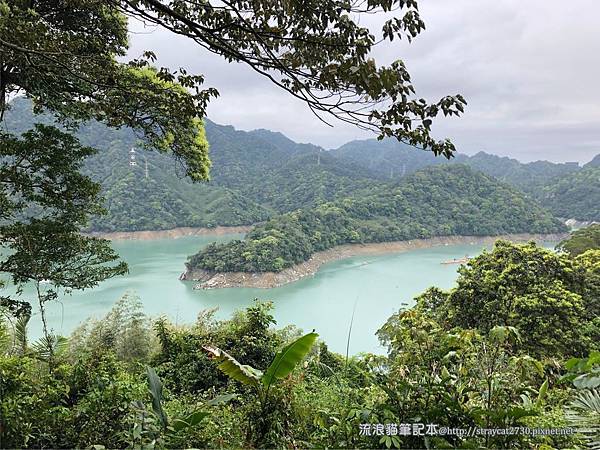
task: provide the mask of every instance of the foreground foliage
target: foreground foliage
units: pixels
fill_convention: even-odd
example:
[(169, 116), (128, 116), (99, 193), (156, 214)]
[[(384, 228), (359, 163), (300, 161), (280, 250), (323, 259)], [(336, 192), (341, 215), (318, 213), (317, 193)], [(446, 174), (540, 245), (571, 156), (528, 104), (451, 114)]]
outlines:
[[(597, 249), (574, 258), (534, 246), (499, 242), (493, 250), (472, 260), (461, 269), (457, 286), (448, 293), (432, 288), (418, 298), (415, 307), (395, 313), (377, 333), (388, 354), (345, 357), (331, 352), (323, 341), (314, 347), (315, 333), (304, 334), (292, 327), (275, 329), (270, 303), (257, 302), (225, 321), (214, 319), (215, 310), (201, 312), (193, 326), (175, 326), (165, 319), (151, 320), (143, 315), (139, 299), (128, 293), (104, 319), (88, 322), (74, 332), (52, 365), (23, 338), (23, 328), (4, 320), (0, 329), (0, 445), (4, 447), (84, 447), (98, 445), (109, 447), (285, 448), (296, 447), (363, 448), (536, 448), (543, 445), (555, 448), (583, 447), (598, 442), (598, 394), (600, 367), (599, 340), (589, 337), (598, 331), (596, 305), (600, 257)], [(553, 435), (509, 434), (438, 434), (439, 428), (482, 429), (518, 427), (563, 429)], [(496, 313), (480, 313), (485, 307)], [(566, 319), (556, 320), (556, 312)]]

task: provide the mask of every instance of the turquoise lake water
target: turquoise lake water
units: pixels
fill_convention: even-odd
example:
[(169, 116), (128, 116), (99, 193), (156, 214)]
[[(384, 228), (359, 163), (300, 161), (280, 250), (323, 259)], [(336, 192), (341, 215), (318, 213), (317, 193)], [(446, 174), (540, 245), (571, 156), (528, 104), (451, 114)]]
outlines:
[[(228, 318), (234, 310), (246, 307), (255, 298), (274, 301), (274, 315), (279, 326), (293, 324), (307, 331), (315, 329), (332, 350), (345, 354), (349, 326), (354, 308), (355, 314), (349, 350), (352, 355), (361, 352), (383, 352), (374, 333), (390, 315), (405, 305), (412, 305), (414, 297), (432, 285), (444, 288), (452, 288), (457, 276), (457, 265), (441, 265), (440, 261), (479, 254), (486, 246), (481, 244), (444, 246), (379, 256), (367, 256), (355, 257), (326, 264), (314, 275), (282, 287), (270, 289), (236, 288), (212, 290), (193, 290), (194, 283), (179, 281), (178, 277), (183, 272), (186, 257), (210, 242), (232, 239), (240, 235), (231, 235), (224, 237), (211, 237), (207, 236), (147, 241), (113, 241), (113, 247), (129, 265), (130, 273), (125, 276), (109, 280), (88, 291), (76, 292), (48, 306), (49, 323), (55, 332), (67, 335), (83, 320), (89, 317), (101, 318), (126, 291), (131, 291), (140, 296), (147, 314), (151, 316), (167, 315), (176, 323), (192, 323), (200, 310), (218, 307), (217, 318)], [(41, 329), (39, 316), (35, 315), (31, 321), (31, 337), (39, 336)]]

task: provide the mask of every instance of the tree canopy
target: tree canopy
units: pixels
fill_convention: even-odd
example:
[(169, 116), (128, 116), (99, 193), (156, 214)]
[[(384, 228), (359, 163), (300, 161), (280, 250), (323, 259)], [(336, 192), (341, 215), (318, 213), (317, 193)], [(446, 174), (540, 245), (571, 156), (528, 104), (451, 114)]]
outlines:
[(10, 106), (7, 99), (17, 94), (23, 94), (32, 99), (38, 111), (48, 110), (57, 115), (63, 124), (73, 126), (79, 122), (96, 119), (114, 127), (129, 126), (143, 137), (141, 142), (148, 147), (171, 153), (185, 164), (187, 173), (192, 179), (201, 180), (208, 178), (208, 149), (200, 120), (204, 115), (204, 109), (209, 98), (217, 93), (212, 90), (202, 90), (198, 87), (203, 78), (182, 72), (174, 74), (165, 69), (157, 70), (150, 66), (151, 54), (126, 63), (118, 61), (128, 52), (127, 18), (108, 2), (81, 0), (55, 1), (46, 2), (0, 1), (0, 118)]
[(504, 241), (498, 241), (491, 252), (486, 251), (460, 268), (456, 287), (447, 292), (431, 288), (417, 300), (425, 310), (435, 313), (436, 319), (446, 327), (474, 328), (487, 333), (498, 325), (515, 327), (524, 338), (521, 344), (530, 355), (541, 356), (582, 354), (591, 349), (599, 350), (600, 334), (600, 306), (599, 302), (600, 252), (593, 249), (576, 258), (539, 247), (532, 242), (527, 244), (514, 244)]
[[(459, 115), (466, 103), (460, 95), (446, 96), (433, 104), (416, 96), (410, 75), (400, 59), (387, 66), (379, 66), (370, 56), (375, 45), (401, 39), (413, 40), (425, 27), (415, 0), (374, 0), (354, 2), (331, 0), (309, 3), (286, 0), (248, 2), (244, 1), (206, 2), (163, 0), (112, 0), (104, 2), (85, 0), (54, 0), (49, 2), (5, 1), (1, 2), (0, 47), (0, 111), (4, 110), (11, 93), (22, 92), (34, 99), (39, 106), (56, 111), (67, 121), (96, 118), (114, 126), (128, 125), (141, 133), (150, 147), (171, 151), (187, 165), (187, 174), (201, 180), (207, 176), (206, 146), (196, 140), (197, 118), (204, 118), (207, 102), (218, 93), (212, 88), (203, 89), (203, 76), (190, 73), (183, 67), (175, 71), (150, 68), (155, 56), (151, 51), (127, 63), (119, 62), (127, 53), (127, 21), (133, 17), (159, 26), (195, 41), (198, 45), (233, 62), (245, 63), (292, 96), (302, 100), (323, 120), (332, 117), (419, 146), (450, 157), (455, 149), (449, 140), (436, 141), (430, 134), (433, 119), (440, 114)], [(360, 23), (361, 14), (384, 14), (393, 11), (397, 14), (385, 21), (378, 37)]]
[[(16, 315), (29, 315), (31, 299), (21, 300), (22, 286), (31, 282), (35, 285), (45, 333), (48, 338), (43, 305), (48, 301), (56, 298), (58, 290), (82, 289), (94, 286), (105, 279), (126, 272), (127, 267), (125, 263), (117, 261), (118, 257), (106, 241), (81, 235), (80, 228), (86, 225), (90, 215), (103, 212), (99, 201), (100, 186), (79, 172), (83, 160), (94, 153), (94, 149), (81, 146), (75, 138), (52, 127), (37, 124), (34, 129), (26, 132), (18, 138), (5, 133), (0, 134), (0, 203), (3, 207), (0, 211), (0, 273), (8, 273), (16, 289), (16, 295), (0, 295), (0, 308), (7, 308)], [(41, 287), (41, 283), (51, 283), (51, 287), (47, 289)]]

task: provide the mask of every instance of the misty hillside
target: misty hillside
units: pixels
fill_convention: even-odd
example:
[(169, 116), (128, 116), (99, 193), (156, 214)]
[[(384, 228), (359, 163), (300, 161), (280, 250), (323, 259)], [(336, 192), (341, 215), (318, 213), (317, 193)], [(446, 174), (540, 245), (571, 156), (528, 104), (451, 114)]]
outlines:
[[(93, 220), (92, 229), (99, 231), (166, 229), (182, 226), (212, 227), (218, 225), (242, 225), (261, 222), (274, 215), (348, 197), (368, 196), (377, 190), (390, 190), (404, 177), (430, 165), (464, 164), (518, 188), (547, 207), (558, 217), (586, 220), (600, 220), (600, 212), (590, 203), (590, 193), (600, 190), (600, 178), (590, 174), (599, 157), (587, 165), (585, 170), (573, 163), (559, 164), (544, 161), (524, 164), (514, 159), (481, 153), (471, 156), (459, 154), (449, 161), (390, 139), (379, 141), (374, 139), (350, 142), (334, 150), (327, 151), (313, 144), (298, 144), (280, 133), (263, 129), (247, 132), (206, 120), (205, 124), (212, 162), (211, 182), (194, 184), (183, 177), (183, 171), (168, 155), (136, 150), (136, 166), (130, 166), (130, 150), (136, 147), (137, 137), (128, 129), (113, 130), (97, 123), (89, 123), (80, 128), (78, 135), (82, 143), (96, 148), (100, 151), (86, 163), (85, 171), (95, 180), (102, 184), (108, 215)], [(52, 122), (50, 117), (32, 115), (29, 101), (19, 98), (14, 100), (7, 115), (6, 126), (9, 131), (19, 132), (29, 128), (36, 122)]]

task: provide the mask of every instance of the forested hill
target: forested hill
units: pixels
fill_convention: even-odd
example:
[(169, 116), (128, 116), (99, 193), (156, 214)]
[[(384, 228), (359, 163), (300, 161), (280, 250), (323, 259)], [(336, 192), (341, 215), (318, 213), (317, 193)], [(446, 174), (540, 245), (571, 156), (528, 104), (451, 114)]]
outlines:
[(369, 170), (383, 180), (391, 180), (398, 179), (429, 165), (450, 164), (461, 163), (492, 176), (513, 186), (526, 193), (548, 208), (556, 215), (565, 219), (572, 218), (580, 220), (600, 220), (600, 213), (597, 206), (591, 204), (600, 191), (600, 176), (594, 176), (591, 167), (600, 167), (600, 154), (583, 167), (576, 163), (554, 163), (546, 161), (539, 161), (528, 163), (522, 163), (515, 159), (480, 152), (472, 156), (460, 154), (450, 161), (443, 158), (436, 158), (429, 152), (418, 151), (411, 147), (391, 139), (380, 141), (371, 139), (350, 142), (330, 152), (341, 160), (349, 160)]
[(213, 164), (211, 172), (212, 183), (232, 189), (253, 201), (279, 212), (285, 212), (304, 207), (313, 206), (322, 202), (344, 197), (373, 185), (373, 180), (377, 178), (375, 174), (350, 161), (340, 160), (319, 147), (309, 144), (297, 144), (281, 134), (263, 130), (249, 132), (239, 131), (230, 126), (221, 126), (207, 120), (206, 125), (207, 137), (211, 146), (210, 154)]
[(188, 259), (188, 268), (224, 272), (255, 272), (278, 271), (309, 259), (313, 253), (347, 243), (381, 242), (454, 235), (497, 235), (509, 233), (552, 233), (565, 231), (564, 225), (517, 190), (462, 164), (428, 167), (404, 178), (392, 188), (374, 187), (369, 195), (362, 195), (322, 204), (315, 208), (303, 209), (277, 216), (256, 227), (242, 240), (237, 240), (224, 244), (212, 244)]
[(472, 156), (458, 154), (451, 160), (436, 157), (430, 152), (416, 150), (412, 147), (392, 139), (380, 141), (373, 139), (352, 141), (330, 152), (341, 160), (350, 160), (383, 178), (396, 179), (430, 165), (456, 163), (465, 164), (510, 184), (526, 192), (533, 192), (547, 184), (552, 179), (582, 170), (578, 163), (554, 163), (546, 161), (539, 161), (528, 163), (522, 163), (515, 159), (493, 155), (484, 152), (480, 152)]
[(542, 189), (537, 198), (542, 205), (550, 209), (557, 217), (570, 218), (575, 218), (582, 221), (600, 221), (600, 166), (586, 165), (583, 169), (571, 175), (558, 178), (554, 180)]
[[(136, 166), (130, 166), (130, 149), (136, 147), (137, 137), (128, 129), (114, 130), (97, 123), (91, 123), (81, 127), (77, 135), (83, 144), (97, 148), (100, 152), (88, 160), (85, 166), (85, 172), (102, 184), (108, 215), (92, 220), (91, 229), (95, 231), (127, 231), (169, 229), (180, 226), (198, 226), (202, 227), (248, 225), (263, 221), (274, 214), (314, 205), (348, 195), (372, 185), (373, 177), (364, 169), (349, 162), (341, 162), (311, 144), (296, 144), (281, 134), (263, 130), (245, 132), (206, 121), (205, 125), (212, 160), (211, 181), (207, 183), (193, 184), (183, 177), (183, 172), (168, 155), (136, 150)], [(5, 122), (7, 131), (18, 133), (30, 128), (34, 122), (51, 123), (49, 116), (33, 116), (30, 102), (19, 97), (12, 103)]]
[[(211, 182), (193, 185), (184, 178), (181, 171), (169, 156), (137, 150), (135, 167), (129, 165), (129, 150), (137, 145), (136, 137), (128, 129), (112, 130), (96, 123), (83, 126), (78, 134), (82, 143), (98, 148), (99, 152), (86, 163), (86, 171), (103, 186), (108, 215), (93, 220), (92, 229), (98, 231), (129, 231), (153, 229), (166, 229), (182, 226), (244, 225), (261, 222), (274, 215), (354, 196), (368, 196), (379, 190), (384, 191), (403, 177), (430, 165), (447, 165), (448, 161), (391, 140), (354, 141), (330, 152), (311, 144), (298, 144), (280, 133), (264, 130), (247, 132), (205, 121), (212, 162)], [(570, 184), (579, 181), (570, 177), (582, 170), (575, 164), (555, 164), (546, 162), (522, 164), (515, 160), (480, 153), (471, 157), (459, 155), (449, 163), (464, 163), (518, 187), (541, 201), (561, 217), (588, 220), (600, 219), (596, 210), (589, 208), (585, 201), (572, 201), (571, 197), (583, 191), (600, 188), (599, 178), (587, 177), (585, 182), (572, 189)], [(51, 122), (50, 117), (32, 115), (30, 101), (20, 98), (13, 101), (5, 122), (8, 131), (18, 132), (30, 128), (34, 122)], [(559, 193), (549, 190), (560, 177), (562, 189)], [(573, 205), (567, 212), (564, 208), (564, 203)]]

